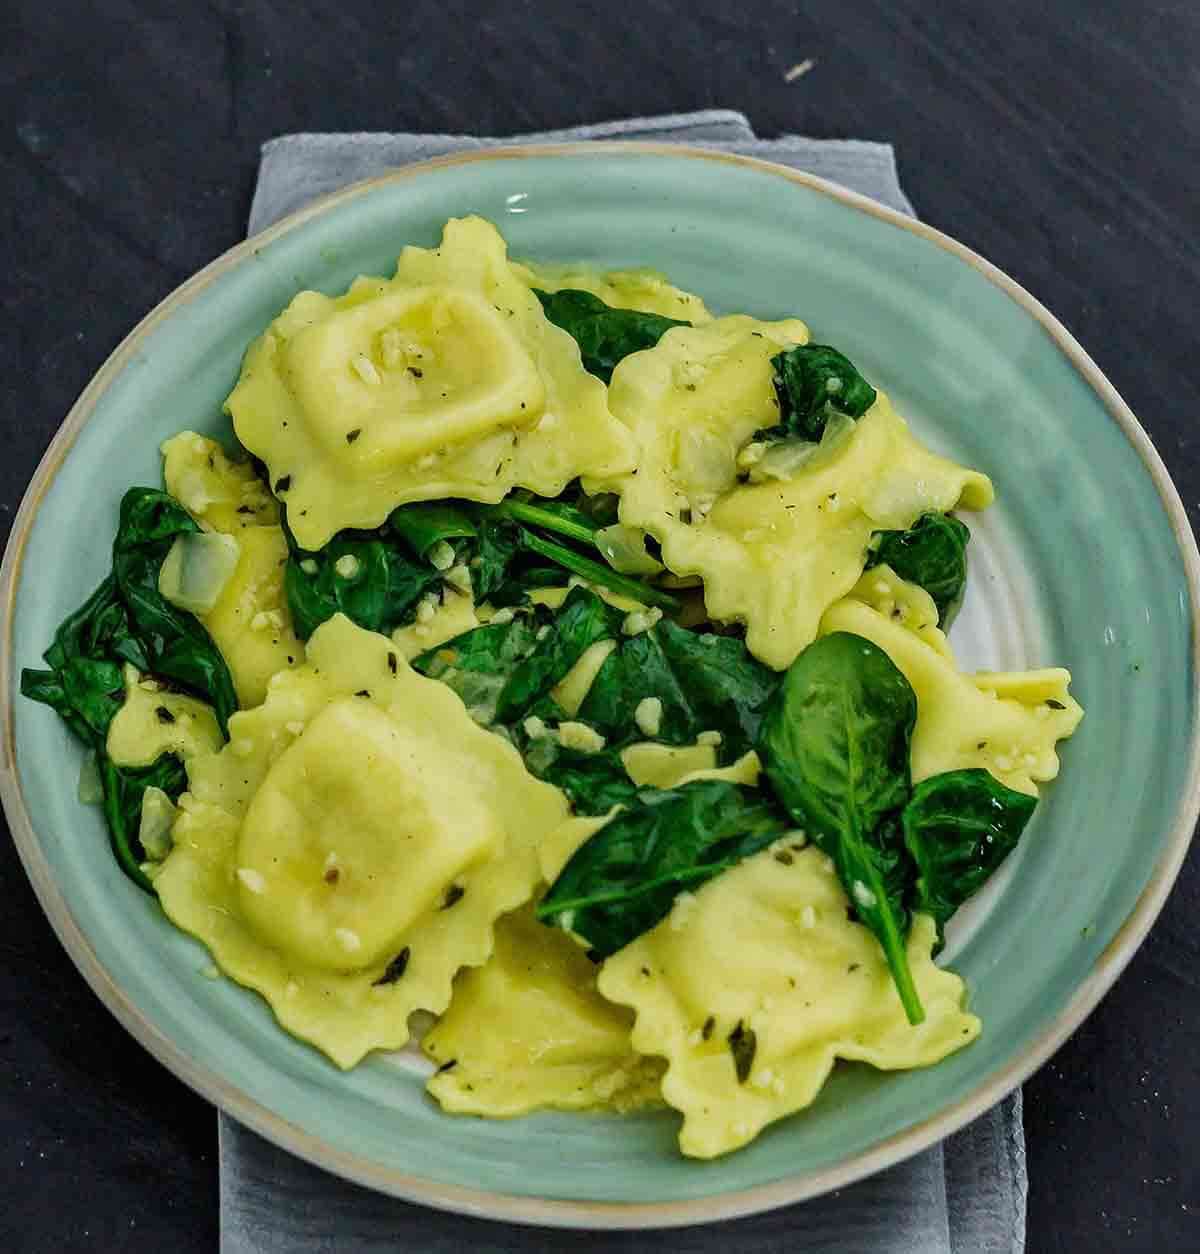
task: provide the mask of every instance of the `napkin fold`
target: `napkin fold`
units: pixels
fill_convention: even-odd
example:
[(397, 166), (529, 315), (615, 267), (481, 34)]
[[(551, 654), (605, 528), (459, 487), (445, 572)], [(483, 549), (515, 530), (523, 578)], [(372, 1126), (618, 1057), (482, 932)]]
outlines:
[[(439, 1212), (381, 1195), (339, 1179), (286, 1153), (221, 1113), (219, 1120), (221, 1254), (434, 1254), (469, 1249), (485, 1254), (567, 1254), (613, 1254), (653, 1247), (672, 1254), (959, 1254), (1023, 1254), (1027, 1185), (1020, 1091), (941, 1144), (858, 1184), (804, 1203), (749, 1218), (658, 1233), (556, 1231), (481, 1220)], [(501, 139), (431, 134), (299, 134), (280, 137), (265, 144), (248, 226), (252, 234), (321, 195), (395, 167), (450, 153), (520, 143), (634, 139), (687, 143), (764, 158), (835, 181), (904, 213), (915, 213), (900, 185), (891, 145), (857, 140), (815, 140), (795, 135), (760, 141), (742, 114), (724, 109), (633, 119)]]

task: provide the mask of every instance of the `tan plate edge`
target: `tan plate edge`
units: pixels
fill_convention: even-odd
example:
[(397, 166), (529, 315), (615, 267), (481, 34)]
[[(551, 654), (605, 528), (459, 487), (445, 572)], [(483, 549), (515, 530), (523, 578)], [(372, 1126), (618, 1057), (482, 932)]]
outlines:
[(735, 1218), (808, 1199), (871, 1175), (934, 1144), (989, 1109), (1045, 1063), (1087, 1016), (1125, 968), (1159, 914), (1183, 863), (1200, 811), (1200, 731), (1193, 729), (1185, 788), (1168, 843), (1137, 903), (1059, 1016), (1017, 1059), (991, 1076), (976, 1092), (936, 1115), (839, 1164), (752, 1189), (683, 1202), (626, 1204), (543, 1199), (450, 1186), (383, 1168), (363, 1158), (333, 1148), (276, 1115), (203, 1066), (141, 1016), (100, 963), (53, 880), (34, 833), (17, 777), (14, 740), (13, 629), (16, 587), (27, 540), (40, 503), (102, 393), (154, 328), (247, 256), (328, 209), (379, 187), (447, 167), (477, 162), (551, 156), (582, 158), (612, 152), (724, 162), (784, 178), (927, 240), (971, 265), (1033, 317), (1103, 403), (1145, 464), (1165, 508), (1184, 561), (1193, 623), (1193, 666), (1200, 676), (1200, 553), (1178, 493), (1151, 440), (1105, 375), (1069, 332), (1040, 302), (1002, 271), (944, 233), (834, 183), (768, 161), (676, 144), (593, 141), (573, 144), (523, 145), (436, 158), (345, 187), (317, 200), (224, 253), (174, 291), (126, 335), (81, 394), (43, 455), (17, 512), (0, 568), (0, 796), (21, 861), (48, 920), (87, 983), (127, 1030), (163, 1064), (198, 1093), (265, 1138), (321, 1168), (402, 1199), (473, 1216), (555, 1227), (628, 1228), (672, 1227)]

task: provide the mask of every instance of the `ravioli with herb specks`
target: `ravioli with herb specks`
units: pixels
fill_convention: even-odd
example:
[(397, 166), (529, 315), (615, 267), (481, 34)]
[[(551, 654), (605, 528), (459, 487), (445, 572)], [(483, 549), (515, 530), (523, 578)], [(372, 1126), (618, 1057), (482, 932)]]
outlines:
[(511, 1119), (539, 1109), (675, 1120), (681, 1153), (699, 1159), (730, 1153), (813, 1102), (840, 1058), (892, 1072), (936, 1064), (984, 1031), (962, 978), (938, 961), (955, 916), (1015, 851), (1083, 714), (1063, 668), (963, 672), (948, 634), (967, 586), (971, 528), (961, 515), (992, 504), (991, 479), (929, 447), (842, 350), (822, 340), (819, 309), (772, 320), (717, 310), (652, 269), (512, 259), (497, 227), (471, 216), (447, 222), (436, 247), (403, 246), (392, 277), (358, 277), (339, 295), (300, 291), (250, 345), (226, 406), (234, 434), (181, 433), (162, 444), (164, 489), (131, 487), (122, 502), (109, 572), (22, 677), (22, 693), (58, 714), (83, 747), (79, 802), (97, 805), (131, 894), (150, 893), (170, 921), (202, 942), (221, 973), (266, 1000), (280, 1026), (346, 1069), (375, 1051), (419, 1050), (430, 1096), (449, 1115)]

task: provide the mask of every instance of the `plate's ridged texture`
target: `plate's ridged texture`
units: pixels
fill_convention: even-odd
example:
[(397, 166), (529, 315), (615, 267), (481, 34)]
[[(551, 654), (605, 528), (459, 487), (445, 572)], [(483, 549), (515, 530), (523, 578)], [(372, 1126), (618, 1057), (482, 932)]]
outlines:
[(980, 531), (975, 587), (955, 635), (973, 665), (1068, 665), (1087, 715), (1009, 873), (957, 936), (955, 964), (969, 981), (986, 1030), (980, 1042), (929, 1071), (885, 1077), (860, 1067), (839, 1070), (811, 1112), (770, 1130), (747, 1150), (714, 1164), (688, 1164), (674, 1152), (672, 1115), (619, 1118), (546, 1115), (511, 1124), (445, 1117), (425, 1098), (415, 1073), (379, 1059), (343, 1076), (310, 1049), (284, 1036), (254, 995), (201, 974), (209, 959), (121, 875), (107, 851), (98, 814), (75, 802), (76, 748), (48, 709), (16, 700), (10, 712), (14, 751), (0, 777), (13, 830), (46, 909), (94, 987), (168, 1064), (257, 1129), (335, 1170), (428, 1203), (542, 1222), (651, 1224), (705, 1219), (783, 1202), (847, 1182), (937, 1138), (1010, 1088), (1066, 1034), (1115, 976), (1158, 908), (1182, 857), (1195, 812), (1194, 546), (1170, 484), (1119, 400), (1066, 336), (1002, 279), (923, 229), (765, 166), (663, 151), (595, 149), (437, 163), (337, 198), (223, 259), (135, 334), (82, 400), (31, 490), (6, 557), (7, 693), (21, 665), (34, 664), (57, 623), (106, 570), (119, 495), (130, 482), (158, 482), (158, 441), (185, 426), (213, 432), (245, 346), (301, 286), (336, 292), (359, 272), (388, 272), (402, 243), (434, 244), (446, 217), (476, 211), (497, 221), (517, 256), (658, 267), (719, 310), (808, 318), (817, 338), (842, 347), (933, 443), (993, 476), (1000, 501)]

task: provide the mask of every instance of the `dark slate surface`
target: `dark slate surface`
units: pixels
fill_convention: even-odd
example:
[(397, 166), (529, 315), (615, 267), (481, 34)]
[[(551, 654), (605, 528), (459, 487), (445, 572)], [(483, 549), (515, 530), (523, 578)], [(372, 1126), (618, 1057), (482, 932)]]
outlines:
[[(289, 130), (415, 129), (504, 133), (637, 114), (726, 105), (746, 111), (761, 135), (867, 136), (896, 143), (905, 186), (923, 217), (980, 250), (1043, 299), (1081, 339), (1148, 427), (1194, 514), (1200, 501), (1194, 335), (1200, 252), (1193, 227), (1200, 182), (1200, 8), (1193, 0), (1011, 0), (1005, 6), (906, 0), (806, 0), (806, 4), (667, 0), (568, 4), (450, 0), (231, 3), (8, 0), (0, 8), (0, 477), (1, 534), (55, 426), (105, 356), (149, 307), (242, 235), (259, 143)], [(215, 1120), (210, 1109), (149, 1059), (89, 992), (50, 933), (7, 841), (0, 841), (0, 1248), (7, 1250), (213, 1250), (216, 1240)], [(1193, 856), (1151, 939), (1096, 1014), (1027, 1089), (1031, 1251), (1200, 1249), (1200, 949), (1193, 924), (1200, 906), (1200, 867)], [(783, 72), (806, 57), (817, 66), (789, 85)]]

